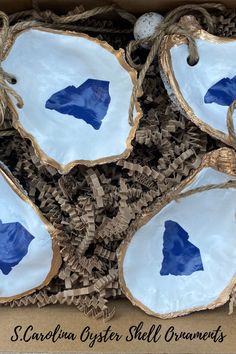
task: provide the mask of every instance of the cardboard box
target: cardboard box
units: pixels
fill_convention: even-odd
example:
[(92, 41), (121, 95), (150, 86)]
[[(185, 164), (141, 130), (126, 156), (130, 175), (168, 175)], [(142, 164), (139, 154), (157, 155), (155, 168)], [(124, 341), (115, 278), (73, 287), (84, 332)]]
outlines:
[[(98, 320), (87, 318), (74, 307), (60, 306), (51, 306), (41, 309), (35, 307), (19, 308), (12, 309), (8, 307), (0, 307), (0, 351), (27, 352), (94, 352), (165, 353), (236, 353), (236, 311), (232, 316), (228, 316), (228, 305), (213, 311), (200, 312), (184, 317), (171, 320), (162, 320), (148, 316), (139, 309), (134, 307), (126, 300), (120, 300), (111, 302), (116, 308), (116, 314), (112, 321), (104, 324), (102, 320)], [(129, 11), (140, 13), (153, 10), (158, 11), (166, 10), (185, 3), (185, 0), (116, 0), (115, 3)], [(0, 0), (0, 10), (10, 13), (31, 8), (31, 0)], [(40, 5), (44, 8), (56, 8), (60, 10), (73, 8), (78, 2), (74, 0), (41, 0)], [(104, 0), (82, 0), (81, 2), (88, 8), (102, 5), (109, 2)], [(191, 335), (198, 332), (209, 334), (204, 336), (205, 340), (191, 339)], [(236, 0), (225, 0), (224, 3), (230, 7), (236, 7)], [(199, 0), (189, 2), (200, 3)]]

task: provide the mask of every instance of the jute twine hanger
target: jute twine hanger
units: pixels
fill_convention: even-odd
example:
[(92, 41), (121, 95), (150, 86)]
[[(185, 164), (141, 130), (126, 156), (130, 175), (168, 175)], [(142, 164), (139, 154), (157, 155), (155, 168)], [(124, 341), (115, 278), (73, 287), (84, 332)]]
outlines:
[(82, 5), (77, 6), (71, 11), (70, 11), (65, 15), (56, 15), (53, 11), (49, 10), (41, 10), (39, 4), (39, 0), (32, 0), (32, 9), (18, 12), (10, 15), (9, 16), (10, 25), (13, 21), (14, 22), (28, 18), (27, 20), (31, 19), (39, 21), (50, 24), (56, 24), (57, 28), (68, 29), (72, 29), (95, 32), (120, 33), (131, 33), (133, 28), (127, 29), (120, 29), (100, 27), (99, 28), (95, 27), (77, 24), (73, 26), (70, 24), (78, 21), (87, 19), (94, 16), (104, 14), (110, 11), (114, 11), (121, 17), (129, 22), (133, 25), (136, 21), (136, 17), (124, 10), (119, 8), (114, 5), (110, 5), (101, 7), (97, 7), (91, 10), (86, 11)]
[(178, 193), (173, 195), (172, 199), (178, 201), (183, 198), (194, 195), (195, 194), (218, 189), (223, 189), (236, 188), (236, 181), (234, 181), (230, 180), (230, 181), (224, 183), (218, 184), (210, 184), (192, 189), (185, 192)]

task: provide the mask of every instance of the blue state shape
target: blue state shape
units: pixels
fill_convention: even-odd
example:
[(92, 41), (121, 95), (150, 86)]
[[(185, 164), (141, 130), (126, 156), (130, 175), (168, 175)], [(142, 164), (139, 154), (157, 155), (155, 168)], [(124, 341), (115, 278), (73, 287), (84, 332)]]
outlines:
[(109, 92), (109, 81), (105, 81), (92, 79), (87, 79), (83, 84), (78, 87), (73, 86), (69, 86), (57, 92), (50, 97), (47, 101), (45, 106), (47, 109), (54, 110), (58, 111), (59, 113), (71, 115), (78, 119), (83, 119), (87, 124), (91, 125), (94, 129), (98, 130), (101, 126), (103, 120), (107, 113), (108, 109), (111, 99)]
[(224, 78), (222, 79), (211, 87), (207, 92), (204, 98), (204, 102), (207, 104), (215, 103), (219, 105), (226, 106), (230, 106), (236, 99), (236, 76), (231, 79), (229, 78)]
[(162, 276), (166, 276), (170, 274), (177, 276), (187, 276), (197, 271), (204, 271), (200, 252), (199, 248), (194, 245), (189, 241), (188, 242), (189, 237), (188, 233), (176, 222), (169, 220), (165, 222), (165, 226), (163, 248), (163, 258), (162, 267), (160, 273)]
[(11, 271), (13, 267), (20, 263), (23, 258), (25, 257), (28, 252), (28, 248), (31, 242), (34, 238), (19, 222), (3, 223), (0, 219), (0, 269), (4, 275), (8, 275)]

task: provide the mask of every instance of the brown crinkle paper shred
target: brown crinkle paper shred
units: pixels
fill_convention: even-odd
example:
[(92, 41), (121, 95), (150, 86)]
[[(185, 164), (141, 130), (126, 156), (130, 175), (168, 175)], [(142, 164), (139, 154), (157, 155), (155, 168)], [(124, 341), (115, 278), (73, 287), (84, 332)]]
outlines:
[[(115, 312), (114, 308), (109, 306), (109, 299), (122, 297), (120, 286), (119, 288), (116, 251), (122, 240), (126, 238), (127, 231), (132, 225), (132, 221), (140, 216), (152, 202), (180, 183), (194, 169), (198, 167), (202, 157), (206, 152), (222, 146), (220, 142), (214, 140), (201, 131), (177, 111), (168, 97), (159, 75), (157, 63), (153, 63), (148, 72), (143, 86), (144, 92), (141, 102), (144, 115), (133, 143), (134, 147), (132, 154), (126, 161), (122, 160), (115, 164), (105, 164), (94, 168), (76, 167), (67, 175), (62, 176), (53, 168), (42, 165), (36, 156), (29, 141), (23, 140), (15, 130), (8, 134), (3, 134), (11, 128), (11, 119), (9, 111), (0, 135), (0, 146), (1, 160), (6, 164), (28, 193), (33, 202), (37, 205), (48, 220), (60, 231), (58, 239), (63, 259), (63, 264), (58, 275), (46, 288), (31, 295), (7, 304), (13, 307), (33, 304), (41, 307), (51, 304), (65, 304), (74, 306), (86, 315), (104, 319), (106, 321), (112, 318)], [(231, 11), (215, 19), (216, 25), (216, 34), (228, 36), (236, 34), (235, 27), (236, 13)], [(132, 38), (130, 33), (105, 33), (97, 36), (107, 41), (116, 48), (125, 47)], [(92, 26), (99, 28), (101, 21), (92, 20)], [(236, 298), (234, 294), (231, 303), (231, 310)], [(92, 36), (98, 35), (94, 32), (86, 32)], [(137, 59), (142, 61), (142, 51)], [(91, 26), (91, 20), (88, 20), (87, 26)]]

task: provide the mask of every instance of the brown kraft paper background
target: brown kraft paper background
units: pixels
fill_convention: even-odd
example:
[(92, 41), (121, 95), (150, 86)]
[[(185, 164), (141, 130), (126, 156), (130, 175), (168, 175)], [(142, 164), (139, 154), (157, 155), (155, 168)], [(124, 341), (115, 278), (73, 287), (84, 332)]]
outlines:
[[(0, 327), (0, 350), (6, 352), (6, 351), (19, 352), (75, 352), (84, 353), (91, 352), (98, 353), (102, 352), (107, 353), (187, 353), (236, 353), (236, 341), (235, 337), (236, 329), (236, 312), (232, 316), (228, 316), (228, 305), (213, 311), (195, 313), (190, 316), (168, 320), (163, 320), (145, 315), (142, 311), (137, 308), (132, 306), (127, 300), (120, 300), (115, 302), (116, 310), (116, 315), (109, 323), (103, 323), (103, 321), (85, 317), (84, 314), (78, 311), (73, 307), (60, 306), (56, 305), (41, 309), (34, 307), (17, 308), (13, 309), (7, 308), (1, 308)], [(72, 332), (78, 336), (74, 341), (70, 340), (59, 340), (55, 343), (46, 340), (42, 342), (38, 341), (32, 341), (25, 343), (23, 341), (11, 342), (10, 338), (14, 335), (14, 327), (18, 325), (22, 326), (24, 330), (30, 325), (34, 327), (33, 331), (46, 333), (51, 330), (54, 330), (58, 323), (63, 331)], [(176, 333), (183, 331), (188, 332), (204, 331), (211, 332), (220, 326), (226, 337), (222, 343), (212, 341), (212, 340), (201, 341), (197, 340), (183, 340), (175, 341), (174, 337), (170, 342), (166, 342), (164, 337), (167, 331), (172, 325)], [(80, 341), (80, 334), (87, 325), (95, 335), (111, 326), (111, 331), (116, 332), (124, 337), (118, 342), (115, 340), (101, 343), (97, 343), (90, 349), (88, 340), (84, 343)], [(156, 343), (134, 339), (127, 343), (126, 338), (129, 333), (130, 326), (137, 326), (142, 321), (144, 322), (142, 332), (148, 331), (153, 324), (156, 326), (162, 325), (160, 332), (162, 338)]]

